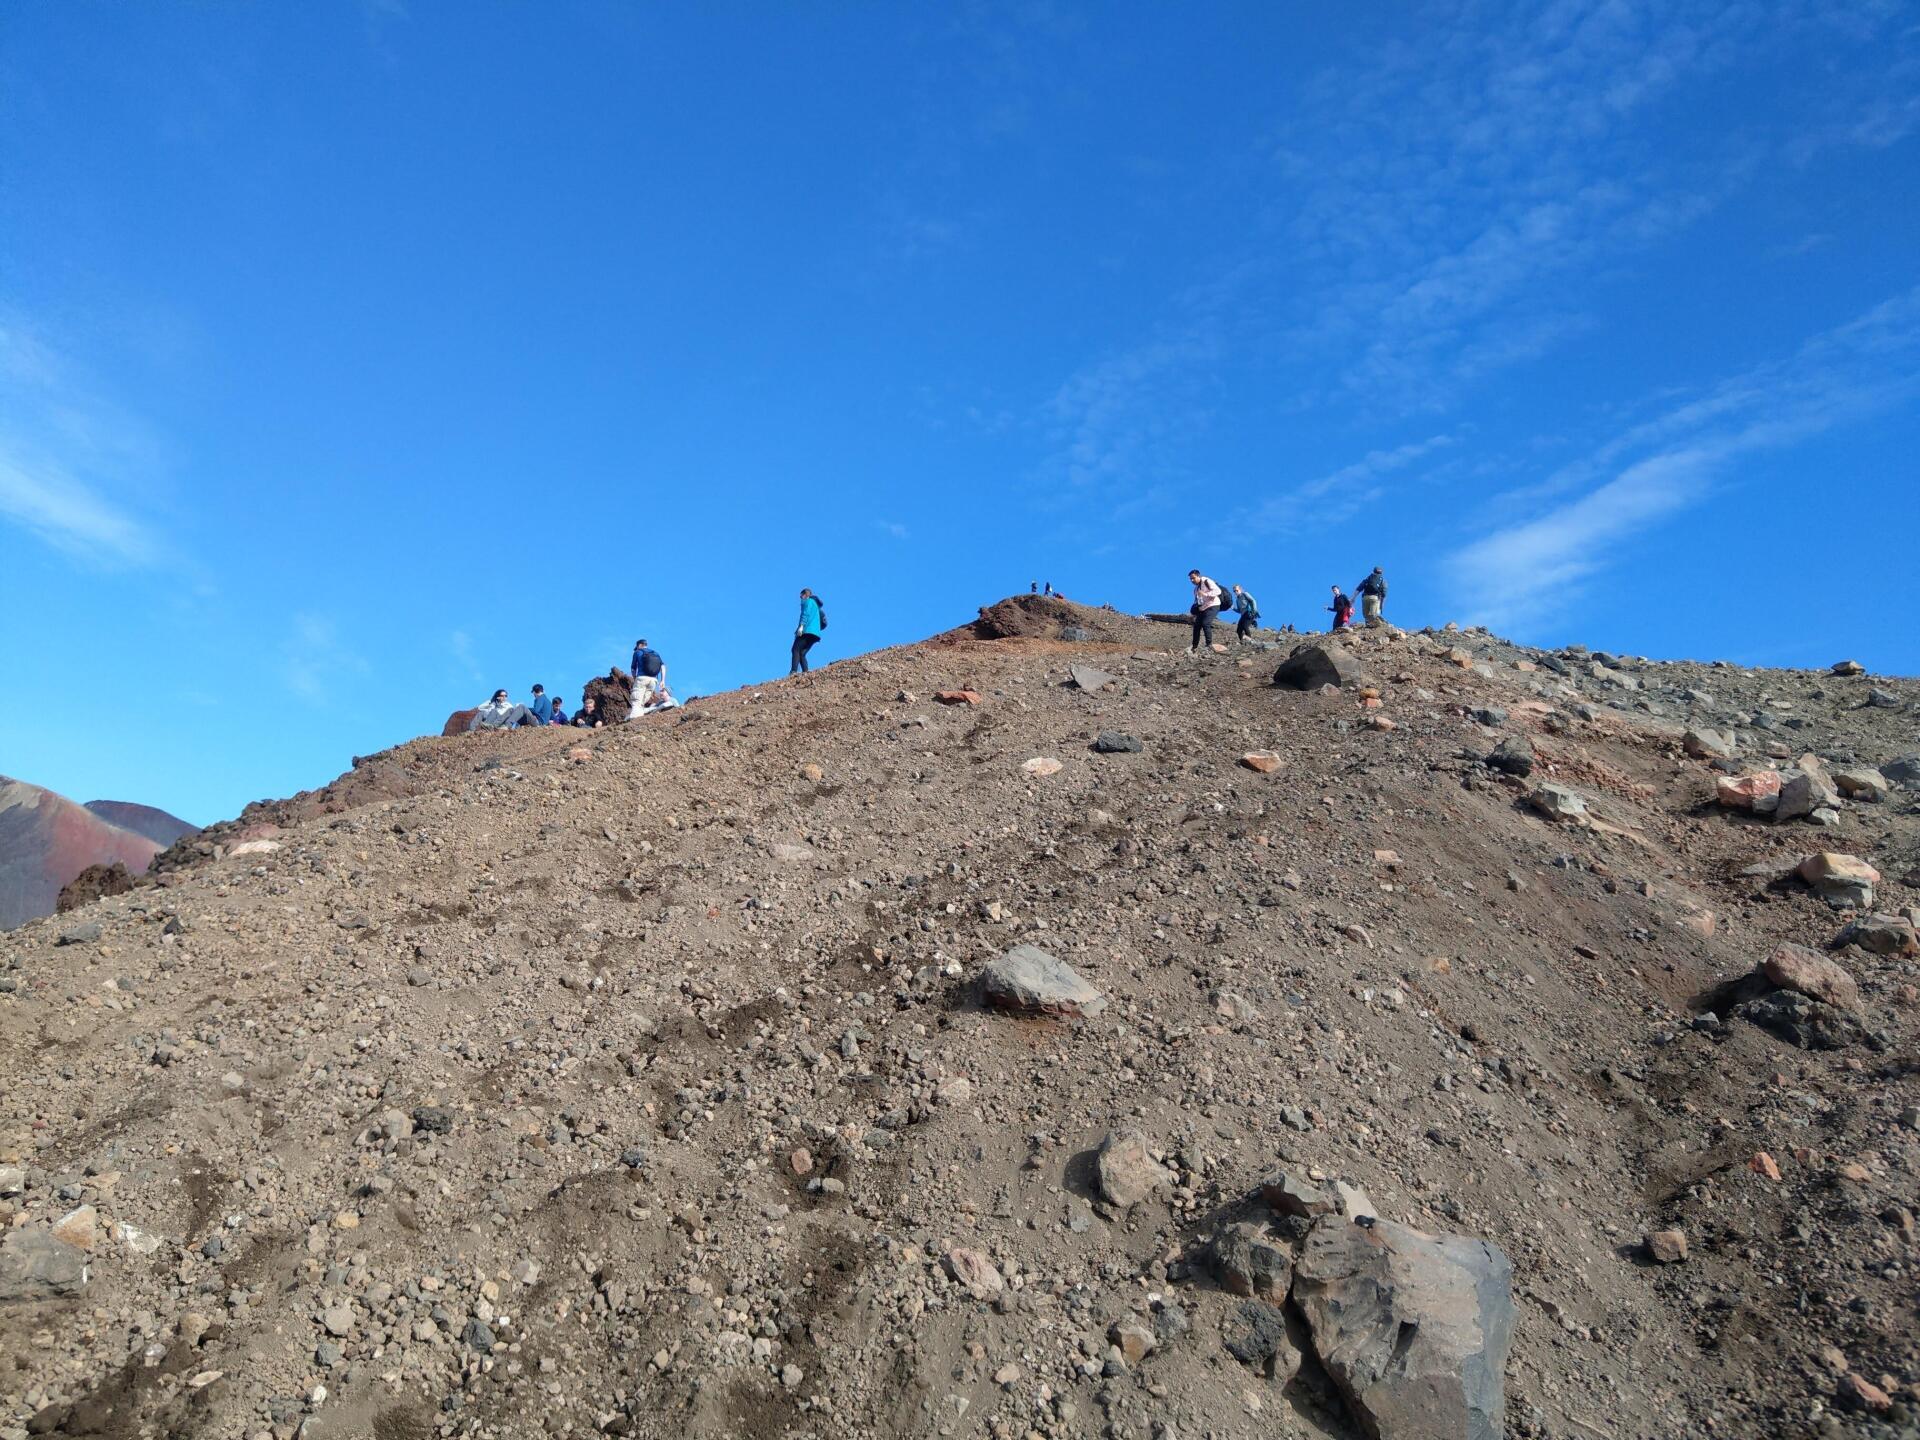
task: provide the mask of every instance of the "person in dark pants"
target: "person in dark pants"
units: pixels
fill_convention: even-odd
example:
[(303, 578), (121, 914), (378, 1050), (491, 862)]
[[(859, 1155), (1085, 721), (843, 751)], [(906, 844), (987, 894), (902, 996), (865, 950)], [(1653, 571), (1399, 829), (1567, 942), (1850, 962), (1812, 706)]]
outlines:
[(1236, 627), (1236, 640), (1244, 642), (1258, 623), (1259, 613), (1256, 600), (1239, 585), (1235, 584), (1231, 588), (1232, 601), (1238, 616)]
[(1344, 594), (1336, 584), (1332, 586), (1332, 603), (1326, 608), (1332, 612), (1334, 617), (1332, 629), (1336, 632), (1346, 629), (1350, 625), (1353, 607), (1351, 598)]
[(1191, 612), (1193, 618), (1190, 653), (1199, 653), (1203, 641), (1210, 652), (1213, 642), (1213, 622), (1222, 605), (1223, 592), (1216, 582), (1194, 569), (1189, 572), (1189, 579), (1194, 587), (1194, 597)]
[(1372, 571), (1356, 588), (1361, 601), (1364, 622), (1370, 626), (1380, 623), (1385, 599), (1387, 594), (1387, 587), (1381, 567), (1376, 566)]
[(821, 603), (809, 588), (803, 588), (800, 593), (800, 610), (791, 650), (790, 675), (809, 673), (808, 652), (821, 638), (826, 623)]

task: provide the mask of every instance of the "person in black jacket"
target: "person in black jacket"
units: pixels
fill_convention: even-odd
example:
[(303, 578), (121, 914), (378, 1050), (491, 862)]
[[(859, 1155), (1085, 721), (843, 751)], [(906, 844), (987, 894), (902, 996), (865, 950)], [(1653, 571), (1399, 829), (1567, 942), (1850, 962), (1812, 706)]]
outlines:
[(580, 708), (569, 722), (571, 726), (579, 728), (602, 728), (605, 723), (605, 717), (599, 713), (597, 697), (590, 695), (584, 697)]
[(1387, 587), (1381, 567), (1376, 566), (1372, 571), (1356, 588), (1361, 600), (1364, 621), (1368, 626), (1376, 625), (1381, 622), (1384, 603), (1387, 593)]

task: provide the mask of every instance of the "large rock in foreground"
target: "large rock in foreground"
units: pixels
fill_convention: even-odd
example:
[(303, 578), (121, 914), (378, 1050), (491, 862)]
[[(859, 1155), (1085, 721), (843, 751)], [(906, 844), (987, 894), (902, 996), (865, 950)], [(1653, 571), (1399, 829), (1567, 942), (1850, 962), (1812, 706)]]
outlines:
[(1436, 1236), (1387, 1221), (1356, 1223), (1328, 1215), (1313, 1224), (1295, 1267), (1292, 1296), (1307, 1324), (1322, 1364), (1342, 1393), (1356, 1421), (1375, 1440), (1500, 1440), (1504, 1432), (1504, 1372), (1513, 1327), (1512, 1266), (1506, 1255), (1487, 1241), (1459, 1236)]
[(1277, 686), (1306, 691), (1316, 690), (1325, 684), (1340, 687), (1360, 684), (1364, 676), (1360, 664), (1344, 647), (1331, 640), (1314, 640), (1296, 646), (1275, 672), (1273, 683)]
[(982, 975), (982, 993), (986, 1003), (999, 1009), (1059, 1016), (1096, 1016), (1106, 1007), (1106, 997), (1069, 966), (1036, 946), (1020, 945), (988, 964)]

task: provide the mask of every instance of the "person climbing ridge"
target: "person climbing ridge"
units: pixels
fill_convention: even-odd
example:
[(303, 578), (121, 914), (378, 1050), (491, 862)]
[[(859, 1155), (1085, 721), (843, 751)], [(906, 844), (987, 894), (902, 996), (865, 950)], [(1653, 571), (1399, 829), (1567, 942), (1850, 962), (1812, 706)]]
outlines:
[(1381, 623), (1384, 603), (1387, 593), (1387, 587), (1381, 567), (1376, 566), (1371, 572), (1356, 588), (1361, 600), (1364, 621), (1369, 627)]
[(1219, 611), (1224, 597), (1220, 586), (1197, 569), (1192, 569), (1188, 577), (1194, 588), (1194, 598), (1190, 613), (1193, 617), (1190, 653), (1199, 653), (1203, 641), (1210, 651), (1213, 643), (1213, 622)]
[(789, 675), (809, 673), (808, 652), (822, 637), (826, 622), (822, 604), (809, 588), (803, 588), (800, 592), (800, 612), (792, 642)]

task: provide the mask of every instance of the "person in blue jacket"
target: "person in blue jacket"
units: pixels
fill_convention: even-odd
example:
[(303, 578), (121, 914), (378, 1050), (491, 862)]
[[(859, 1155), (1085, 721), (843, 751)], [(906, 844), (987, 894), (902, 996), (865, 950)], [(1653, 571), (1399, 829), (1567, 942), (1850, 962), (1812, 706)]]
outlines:
[(544, 725), (550, 722), (555, 702), (544, 692), (543, 685), (535, 683), (532, 687), (532, 697), (529, 707), (538, 723)]
[(800, 609), (791, 649), (790, 675), (809, 672), (808, 652), (821, 638), (827, 623), (821, 602), (808, 587), (800, 590)]

